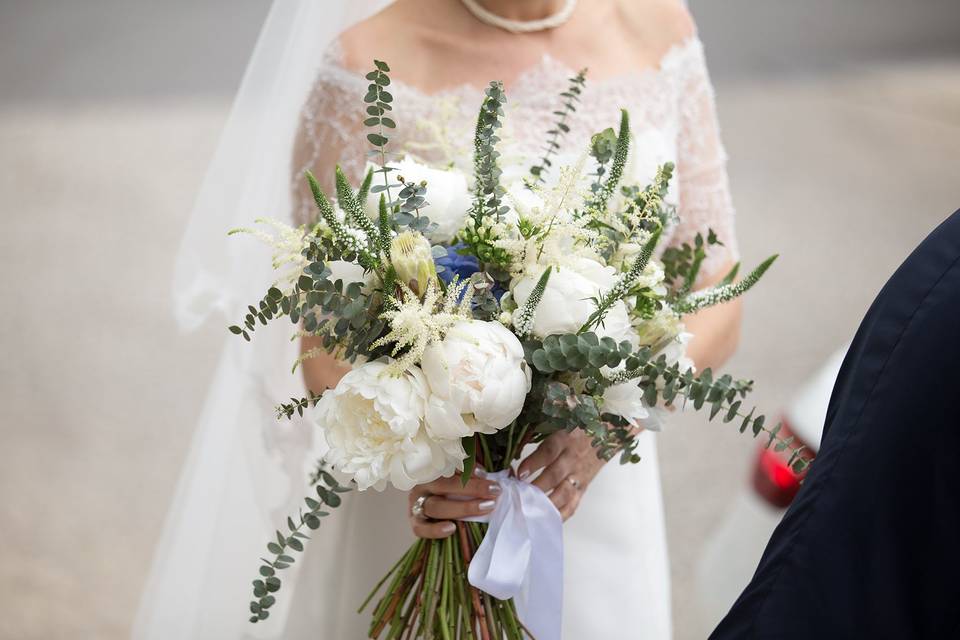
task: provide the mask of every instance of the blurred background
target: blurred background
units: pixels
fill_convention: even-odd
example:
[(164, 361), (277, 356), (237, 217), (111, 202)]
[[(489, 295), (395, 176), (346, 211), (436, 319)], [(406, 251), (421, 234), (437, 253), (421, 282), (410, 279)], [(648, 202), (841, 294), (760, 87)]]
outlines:
[[(216, 323), (195, 334), (179, 336), (169, 312), (169, 281), (180, 234), (268, 5), (267, 0), (32, 0), (0, 0), (0, 295), (5, 301), (0, 341), (0, 639), (125, 638), (225, 330)], [(779, 251), (781, 259), (761, 287), (747, 297), (743, 344), (728, 369), (757, 378), (756, 402), (771, 413), (785, 407), (805, 440), (817, 439), (817, 407), (829, 389), (830, 365), (811, 388), (807, 383), (848, 340), (881, 284), (919, 241), (960, 204), (960, 4), (954, 0), (725, 0), (691, 0), (714, 73), (746, 263)], [(677, 639), (704, 638), (747, 579), (780, 512), (776, 504), (791, 485), (732, 427), (681, 416), (661, 440)]]

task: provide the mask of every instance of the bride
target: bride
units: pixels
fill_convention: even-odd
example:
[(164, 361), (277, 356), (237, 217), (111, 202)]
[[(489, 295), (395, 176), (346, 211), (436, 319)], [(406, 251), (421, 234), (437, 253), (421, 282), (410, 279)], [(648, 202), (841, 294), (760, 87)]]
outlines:
[[(698, 286), (715, 283), (737, 262), (733, 213), (711, 86), (693, 21), (682, 0), (407, 0), (365, 3), (278, 0), (274, 6), (187, 234), (177, 278), (181, 317), (195, 321), (215, 307), (234, 312), (260, 291), (229, 285), (238, 279), (262, 285), (266, 262), (257, 263), (248, 245), (237, 244), (212, 257), (209, 243), (234, 222), (244, 223), (278, 206), (277, 165), (288, 172), (290, 216), (296, 223), (310, 222), (315, 212), (302, 173), (310, 169), (329, 191), (336, 162), (356, 181), (366, 163), (362, 99), (368, 83), (363, 77), (375, 57), (391, 64), (396, 127), (391, 142), (393, 149), (470, 169), (474, 120), (488, 80), (503, 80), (508, 98), (501, 153), (536, 163), (560, 93), (578, 69), (589, 68), (587, 84), (570, 124), (565, 146), (583, 149), (594, 132), (616, 125), (620, 108), (629, 109), (634, 133), (631, 173), (636, 182), (647, 183), (660, 163), (676, 162), (676, 177), (669, 199), (677, 206), (680, 223), (669, 231), (672, 244), (681, 244), (712, 228), (725, 244), (710, 250)], [(441, 480), (415, 489), (406, 497), (393, 490), (348, 501), (314, 535), (300, 564), (290, 571), (272, 618), (255, 626), (245, 623), (244, 599), (260, 548), (303, 490), (310, 445), (309, 425), (277, 423), (269, 414), (272, 400), (298, 394), (289, 371), (288, 334), (248, 344), (229, 343), (165, 530), (135, 627), (137, 638), (363, 638), (368, 620), (355, 612), (367, 591), (410, 543), (411, 535), (435, 538), (451, 534), (450, 520), (491, 509), (498, 488), (476, 478), (462, 490), (457, 481)], [(565, 519), (563, 634), (570, 639), (639, 637), (655, 639), (671, 637), (669, 571), (654, 434), (645, 431), (639, 438), (640, 465), (603, 464), (585, 438), (560, 432), (545, 440), (517, 469), (550, 495)], [(700, 369), (722, 365), (736, 347), (741, 311), (736, 302), (707, 310), (685, 320), (694, 336), (688, 353)], [(316, 357), (303, 366), (305, 385), (318, 392), (337, 383), (348, 367), (327, 357)], [(298, 66), (312, 68), (311, 83), (297, 123), (277, 103), (288, 104), (298, 85), (275, 78)], [(293, 138), (292, 163), (275, 159)], [(446, 499), (448, 493), (467, 493), (468, 501)], [(319, 60), (308, 52), (323, 45)], [(269, 43), (284, 54), (269, 55)]]

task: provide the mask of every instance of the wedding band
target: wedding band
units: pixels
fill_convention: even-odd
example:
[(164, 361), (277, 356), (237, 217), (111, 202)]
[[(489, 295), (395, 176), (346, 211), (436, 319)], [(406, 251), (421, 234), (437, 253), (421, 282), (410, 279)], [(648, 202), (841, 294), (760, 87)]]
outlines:
[(411, 508), (411, 513), (413, 517), (420, 519), (427, 519), (424, 513), (424, 505), (426, 501), (430, 496), (428, 495), (421, 495), (416, 499)]
[(574, 488), (579, 490), (581, 484), (579, 480), (572, 476), (568, 476), (567, 480)]

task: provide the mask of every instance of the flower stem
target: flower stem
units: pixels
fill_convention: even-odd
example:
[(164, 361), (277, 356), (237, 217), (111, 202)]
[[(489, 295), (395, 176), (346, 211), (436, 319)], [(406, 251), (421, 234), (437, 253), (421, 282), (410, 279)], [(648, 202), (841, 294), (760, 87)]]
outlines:
[[(477, 621), (479, 627), (481, 640), (491, 640), (485, 612), (480, 600), (479, 591), (472, 585), (468, 587), (470, 593), (473, 610), (473, 614)], [(461, 522), (457, 522), (460, 544), (466, 566), (472, 560), (472, 554), (468, 537), (466, 523)]]

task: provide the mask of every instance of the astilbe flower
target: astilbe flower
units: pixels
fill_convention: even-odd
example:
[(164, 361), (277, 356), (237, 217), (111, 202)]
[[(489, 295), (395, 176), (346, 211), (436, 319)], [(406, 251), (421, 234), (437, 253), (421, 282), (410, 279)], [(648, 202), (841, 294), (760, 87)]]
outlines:
[(273, 230), (273, 234), (258, 228), (241, 227), (230, 230), (227, 235), (247, 234), (256, 238), (274, 249), (271, 257), (273, 269), (280, 274), (274, 285), (285, 291), (289, 291), (308, 263), (304, 251), (310, 242), (306, 226), (293, 227), (273, 218), (267, 217), (254, 219), (255, 223), (267, 226)]
[(427, 285), (422, 301), (406, 284), (400, 283), (401, 295), (389, 297), (385, 303), (388, 308), (380, 317), (389, 322), (391, 330), (370, 347), (375, 348), (394, 343), (392, 355), (396, 357), (405, 348), (407, 352), (392, 362), (385, 372), (396, 377), (419, 362), (429, 343), (442, 341), (447, 331), (463, 319), (471, 317), (472, 289), (467, 286), (469, 281), (451, 283), (443, 297), (435, 280)]

